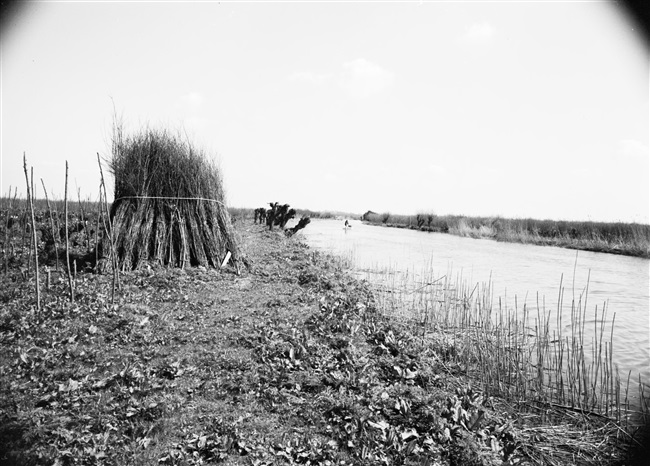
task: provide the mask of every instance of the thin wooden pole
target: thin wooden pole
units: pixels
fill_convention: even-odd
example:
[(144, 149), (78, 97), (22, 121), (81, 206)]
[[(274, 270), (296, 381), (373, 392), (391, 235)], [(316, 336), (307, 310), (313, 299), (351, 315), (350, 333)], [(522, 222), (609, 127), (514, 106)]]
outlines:
[(115, 246), (112, 223), (108, 209), (108, 206), (106, 190), (101, 161), (99, 153), (97, 153), (97, 158), (100, 171), (101, 181), (101, 187), (103, 191), (104, 203), (108, 225), (107, 233), (108, 235), (111, 248), (111, 252), (113, 273), (112, 293), (111, 300), (112, 304), (114, 301), (115, 289), (120, 287), (119, 279), (118, 260)]
[[(31, 217), (31, 226), (33, 243), (34, 253), (35, 279), (37, 310), (40, 316), (41, 307), (40, 304), (40, 291), (39, 274), (37, 242), (35, 224), (35, 219), (33, 201), (32, 192), (30, 189), (30, 182), (27, 169), (26, 156), (24, 152), (24, 168), (27, 190), (27, 195), (29, 202)], [(33, 167), (32, 169), (32, 183), (33, 181)]]
[(55, 222), (55, 226), (57, 230), (57, 236), (59, 240), (59, 243), (61, 243), (61, 221), (60, 216), (58, 212), (57, 203), (60, 201), (56, 201), (55, 197), (53, 195), (53, 206)]
[(4, 272), (6, 276), (8, 273), (8, 259), (10, 247), (9, 246), (9, 225), (12, 212), (12, 208), (11, 191), (12, 187), (10, 184), (9, 191), (9, 195), (7, 200), (8, 204), (7, 211), (6, 210), (5, 228), (4, 247), (5, 251), (4, 258)]
[(57, 242), (58, 235), (58, 231), (55, 231), (55, 227), (53, 215), (51, 206), (45, 185), (43, 180), (41, 177), (41, 181), (44, 191), (46, 200), (50, 218), (51, 229), (52, 233), (55, 250), (56, 260), (55, 266), (57, 271), (59, 270), (59, 263), (58, 240)]
[[(16, 255), (15, 247), (17, 246), (15, 244), (13, 234), (11, 237), (11, 254), (14, 259)], [(12, 202), (12, 215), (13, 213), (14, 206), (16, 203), (18, 198), (17, 197), (17, 185), (14, 189), (14, 194)]]
[(82, 224), (83, 224), (84, 232), (86, 239), (87, 252), (90, 252), (90, 240), (87, 221), (80, 195), (80, 188), (77, 188), (78, 201), (79, 205)]
[(68, 217), (68, 201), (67, 197), (68, 193), (68, 163), (66, 159), (66, 167), (64, 199), (65, 232), (66, 254), (66, 260), (68, 279), (70, 295), (70, 302), (74, 304), (74, 287), (72, 279), (70, 263), (69, 246), (69, 240)]
[(97, 273), (98, 269), (99, 257), (99, 240), (100, 218), (102, 215), (102, 198), (101, 185), (100, 183), (99, 196), (99, 200), (97, 214), (97, 218), (95, 230), (95, 272)]
[[(30, 204), (28, 199), (23, 205), (19, 220), (22, 230), (21, 237), (21, 248), (20, 246), (21, 255), (24, 255), (25, 245), (26, 231), (29, 225), (26, 220), (27, 216), (27, 206)], [(31, 254), (32, 250), (30, 246), (28, 251), (27, 266), (27, 274), (31, 273)]]

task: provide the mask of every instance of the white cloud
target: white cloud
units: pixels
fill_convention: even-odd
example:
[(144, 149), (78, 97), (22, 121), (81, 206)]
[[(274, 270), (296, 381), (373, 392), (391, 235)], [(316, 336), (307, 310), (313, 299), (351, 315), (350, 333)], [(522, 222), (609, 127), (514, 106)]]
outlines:
[(339, 184), (343, 182), (343, 178), (338, 174), (331, 171), (326, 171), (322, 173), (322, 178), (326, 183), (331, 184)]
[(190, 117), (183, 120), (185, 129), (190, 129), (196, 131), (201, 131), (208, 127), (209, 121), (208, 119), (200, 117)]
[(642, 158), (649, 159), (650, 153), (648, 146), (636, 140), (630, 139), (626, 139), (624, 140), (620, 140), (618, 144), (618, 154), (627, 157)]
[(593, 174), (592, 170), (585, 168), (580, 168), (571, 171), (571, 175), (573, 179), (577, 178), (582, 179), (588, 179), (592, 178), (593, 180)]
[(495, 30), (489, 23), (485, 22), (475, 23), (468, 26), (462, 38), (467, 42), (472, 43), (484, 43), (488, 42), (493, 38), (495, 34)]
[(203, 97), (200, 93), (196, 92), (191, 92), (180, 97), (181, 102), (183, 106), (192, 110), (196, 110), (202, 105), (203, 101)]
[(381, 92), (390, 86), (394, 79), (394, 74), (378, 65), (362, 58), (343, 64), (344, 69), (339, 75), (337, 79), (338, 85), (348, 93), (351, 97), (363, 98)]
[(430, 164), (425, 168), (435, 176), (441, 176), (446, 175), (448, 174), (448, 170), (444, 167), (439, 165), (434, 164)]
[(321, 84), (327, 81), (333, 77), (332, 73), (322, 74), (315, 73), (308, 71), (300, 71), (289, 75), (288, 79), (291, 81), (298, 82), (296, 81), (309, 82), (315, 84)]
[(289, 81), (296, 82), (305, 82), (317, 85), (321, 85), (325, 83), (332, 82), (349, 95), (356, 98), (363, 98), (381, 92), (390, 86), (394, 79), (394, 74), (378, 65), (362, 58), (361, 58), (342, 64), (342, 70), (336, 73), (317, 73), (310, 71), (300, 71), (292, 73), (288, 77)]
[(502, 177), (504, 175), (504, 171), (502, 169), (498, 168), (486, 168), (482, 173), (483, 176), (493, 181), (496, 178)]

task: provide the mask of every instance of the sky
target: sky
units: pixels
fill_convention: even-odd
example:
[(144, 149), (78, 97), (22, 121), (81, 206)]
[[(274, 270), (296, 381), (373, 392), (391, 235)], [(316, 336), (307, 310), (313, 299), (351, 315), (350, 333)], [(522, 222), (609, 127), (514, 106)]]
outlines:
[(0, 38), (1, 194), (7, 195), (12, 185), (24, 193), (23, 153), (34, 170), (38, 197), (42, 197), (41, 177), (52, 197), (63, 198), (66, 160), (70, 168), (69, 190), (96, 200), (100, 178), (96, 154), (109, 157), (112, 120), (117, 112), (129, 133), (147, 126), (183, 131), (221, 167), (229, 206), (260, 207), (276, 201), (295, 207), (322, 211), (424, 213), (650, 223), (649, 112), (649, 49), (639, 29), (611, 2), (485, 2), (390, 3), (42, 2), (29, 2), (4, 21)]

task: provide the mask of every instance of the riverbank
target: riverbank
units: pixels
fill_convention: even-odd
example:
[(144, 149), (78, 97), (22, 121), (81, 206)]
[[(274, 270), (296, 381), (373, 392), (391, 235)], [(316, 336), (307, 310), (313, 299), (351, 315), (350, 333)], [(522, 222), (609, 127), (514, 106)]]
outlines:
[(550, 464), (621, 464), (626, 438), (614, 421), (558, 406), (539, 406), (522, 413), (506, 400), (486, 394), (449, 355), (458, 350), (451, 341), (443, 345), (414, 334), (406, 323), (380, 315), (368, 284), (356, 280), (340, 261), (311, 250), (296, 240), (249, 222), (236, 222), (237, 232), (249, 266), (238, 275), (234, 270), (144, 268), (121, 276), (122, 288), (111, 305), (111, 276), (89, 273), (78, 274), (75, 306), (67, 301), (67, 281), (55, 274), (50, 288), (42, 293), (43, 312), (34, 310), (33, 278), (14, 268), (0, 279), (0, 347), (0, 464), (202, 464), (209, 463), (269, 465), (274, 464), (419, 464), (442, 465)]
[(650, 258), (650, 225), (638, 224), (592, 222), (578, 222), (526, 219), (510, 219), (495, 217), (438, 216), (433, 214), (404, 215), (382, 214), (367, 212), (361, 219), (369, 224), (400, 228), (405, 228), (429, 232), (446, 233), (466, 237), (492, 239), (498, 241), (540, 245), (632, 256), (646, 258)]

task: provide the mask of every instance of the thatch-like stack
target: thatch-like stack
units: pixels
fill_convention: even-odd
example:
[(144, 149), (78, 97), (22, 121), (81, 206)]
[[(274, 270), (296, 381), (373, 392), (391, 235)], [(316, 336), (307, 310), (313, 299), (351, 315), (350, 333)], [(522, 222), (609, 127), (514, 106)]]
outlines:
[(147, 129), (128, 137), (123, 134), (121, 127), (117, 127), (113, 136), (112, 157), (109, 161), (109, 167), (115, 179), (115, 199), (112, 205), (111, 215), (116, 253), (122, 269), (135, 269), (143, 261), (153, 260), (163, 265), (180, 267), (201, 265), (219, 267), (227, 253), (231, 251), (233, 264), (238, 268), (241, 260), (230, 218), (225, 203), (221, 175), (215, 164), (186, 140), (167, 131)]

